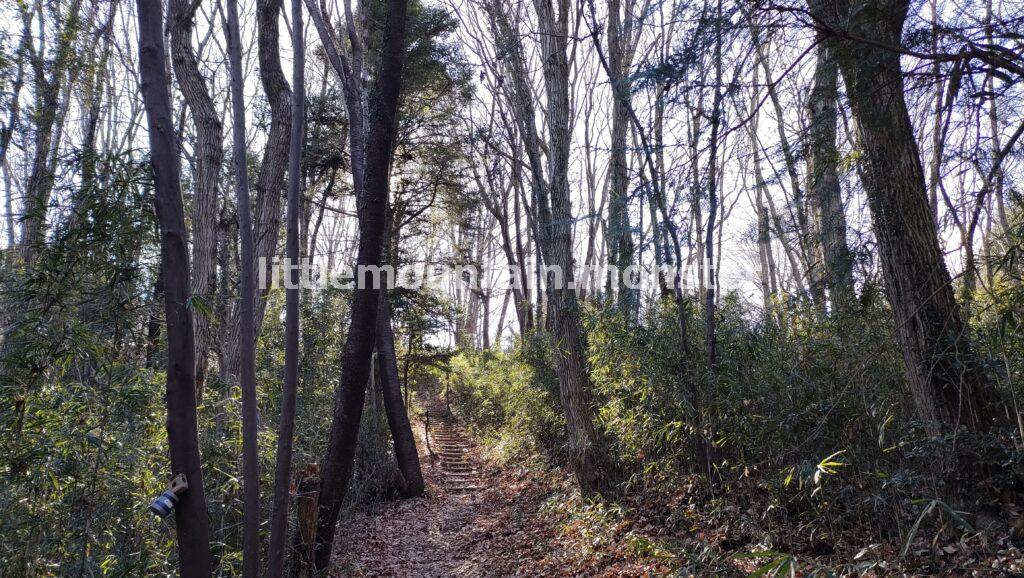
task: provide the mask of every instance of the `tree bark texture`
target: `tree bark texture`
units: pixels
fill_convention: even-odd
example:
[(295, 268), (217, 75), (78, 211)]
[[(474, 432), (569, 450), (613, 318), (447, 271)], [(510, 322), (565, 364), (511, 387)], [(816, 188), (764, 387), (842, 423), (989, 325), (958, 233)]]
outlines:
[(851, 303), (854, 297), (853, 274), (853, 259), (846, 241), (846, 220), (838, 172), (839, 153), (836, 145), (838, 86), (838, 67), (835, 61), (833, 42), (827, 38), (820, 38), (816, 50), (816, 62), (811, 90), (807, 100), (807, 113), (809, 121), (807, 154), (808, 174), (808, 199), (813, 211), (816, 224), (818, 241), (824, 258), (824, 284), (828, 291), (833, 311), (844, 308)]
[[(263, 262), (264, 270), (260, 273), (269, 280), (273, 259), (277, 252), (284, 176), (288, 161), (291, 120), (291, 92), (281, 65), (278, 22), (283, 0), (257, 0), (257, 37), (260, 80), (270, 106), (270, 124), (256, 185), (255, 231), (254, 235), (256, 266)], [(240, 339), (239, 334), (240, 311), (237, 305), (232, 310), (227, 348), (229, 372), (232, 376), (238, 377)], [(256, 304), (254, 325), (257, 329), (256, 338), (261, 328), (266, 308), (266, 296), (270, 286), (260, 288)]]
[(857, 135), (864, 154), (862, 178), (872, 215), (888, 297), (893, 310), (896, 332), (903, 351), (909, 389), (919, 415), (933, 434), (958, 425), (977, 430), (985, 430), (996, 416), (992, 389), (979, 365), (955, 296), (938, 241), (936, 224), (928, 201), (922, 164), (905, 100), (899, 53), (883, 46), (899, 46), (909, 4), (908, 0), (874, 0), (854, 6), (847, 0), (812, 0), (809, 4), (812, 14), (821, 27), (837, 37), (837, 58), (857, 127)]
[[(198, 61), (192, 45), (194, 18), (198, 3), (190, 0), (170, 0), (168, 7), (168, 23), (172, 63), (184, 101), (192, 113), (196, 134), (194, 146), (192, 225), (192, 297), (199, 297), (212, 308), (216, 286), (216, 232), (218, 212), (217, 185), (224, 154), (222, 122), (199, 69)], [(194, 307), (193, 314), (196, 337), (196, 377), (198, 396), (202, 396), (213, 334), (210, 317)]]
[(589, 378), (580, 310), (573, 287), (575, 282), (572, 237), (572, 212), (568, 178), (571, 139), (567, 49), (569, 33), (568, 22), (572, 11), (569, 0), (534, 0), (541, 37), (541, 54), (548, 110), (548, 170), (549, 184), (547, 194), (537, 195), (538, 227), (540, 245), (546, 263), (561, 268), (563, 283), (549, 283), (550, 312), (555, 342), (561, 399), (568, 432), (568, 448), (581, 489), (587, 494), (600, 490), (600, 464), (603, 460), (601, 444), (593, 422)]
[[(606, 230), (608, 249), (608, 262), (618, 270), (619, 276), (615, 290), (617, 294), (617, 307), (629, 319), (633, 319), (633, 311), (638, 305), (638, 292), (628, 286), (628, 280), (623, 273), (633, 264), (635, 249), (629, 212), (629, 167), (627, 154), (628, 108), (631, 97), (627, 75), (632, 55), (630, 36), (624, 32), (621, 14), (623, 0), (608, 0), (608, 30), (607, 34), (610, 89), (616, 94), (612, 104), (610, 151), (610, 179), (608, 207), (608, 220)], [(626, 0), (628, 5), (632, 5), (632, 0)], [(626, 12), (627, 18), (631, 11), (627, 8)]]

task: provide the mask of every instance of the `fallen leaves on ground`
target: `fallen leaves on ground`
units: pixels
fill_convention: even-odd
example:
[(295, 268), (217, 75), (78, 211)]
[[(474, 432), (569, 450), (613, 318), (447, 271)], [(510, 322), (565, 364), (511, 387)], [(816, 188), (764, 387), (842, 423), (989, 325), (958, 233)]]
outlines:
[(484, 458), (481, 449), (474, 446), (469, 454), (480, 475), (478, 490), (468, 493), (446, 493), (439, 459), (420, 453), (429, 489), (424, 497), (375, 505), (343, 522), (337, 535), (335, 576), (425, 578), (456, 577), (645, 577), (668, 576), (1012, 576), (1024, 573), (1024, 557), (1009, 537), (990, 539), (981, 533), (953, 538), (917, 537), (903, 557), (899, 540), (876, 543), (866, 529), (849, 528), (837, 535), (824, 535), (812, 525), (788, 523), (765, 527), (770, 509), (767, 493), (757, 491), (756, 483), (733, 485), (714, 507), (695, 482), (676, 487), (674, 492), (633, 493), (616, 504), (583, 500), (567, 472), (542, 465), (540, 461), (501, 464)]
[(611, 513), (588, 508), (561, 472), (512, 465), (500, 466), (483, 460), (478, 452), (473, 452), (473, 459), (481, 473), (479, 491), (455, 494), (444, 491), (440, 463), (420, 454), (429, 489), (425, 497), (376, 505), (342, 523), (338, 533), (334, 576), (370, 576), (411, 578), (544, 576), (629, 577), (653, 577), (671, 574), (670, 555), (651, 537), (632, 529), (630, 523)]

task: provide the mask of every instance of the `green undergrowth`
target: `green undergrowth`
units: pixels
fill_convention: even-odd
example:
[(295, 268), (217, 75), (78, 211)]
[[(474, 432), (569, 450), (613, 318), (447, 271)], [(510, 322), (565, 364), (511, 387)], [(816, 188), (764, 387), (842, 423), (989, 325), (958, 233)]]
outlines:
[[(702, 314), (695, 306), (689, 316), (688, 357), (683, 357), (674, 307), (668, 304), (636, 322), (606, 311), (588, 310), (585, 319), (589, 365), (596, 420), (610, 458), (624, 472), (613, 507), (635, 500), (658, 512), (662, 523), (686, 532), (687, 508), (727, 525), (735, 548), (785, 552), (807, 559), (841, 557), (867, 542), (905, 543), (925, 537), (954, 540), (986, 529), (993, 538), (1010, 536), (1008, 515), (1021, 503), (1022, 462), (1019, 433), (1013, 428), (978, 434), (961, 431), (938, 437), (927, 436), (904, 390), (902, 359), (892, 334), (891, 317), (879, 288), (866, 286), (852, 315), (823, 318), (819, 312), (783, 304), (767, 315), (731, 296), (722, 297), (719, 314), (719, 371), (711, 375), (703, 358)], [(509, 351), (462, 352), (451, 361), (451, 402), (476, 436), (486, 442), (505, 462), (539, 454), (556, 464), (566, 464), (563, 447), (565, 437), (550, 341), (541, 334), (523, 338)], [(978, 336), (990, 373), (1008, 404), (1021, 397), (1021, 351), (1000, 324), (1007, 320), (990, 306), (978, 318)], [(720, 453), (712, 478), (698, 474), (694, 450), (699, 424), (706, 424)], [(957, 504), (948, 509), (923, 510), (936, 498)], [(694, 397), (700, 398), (702, 413), (695, 413)]]

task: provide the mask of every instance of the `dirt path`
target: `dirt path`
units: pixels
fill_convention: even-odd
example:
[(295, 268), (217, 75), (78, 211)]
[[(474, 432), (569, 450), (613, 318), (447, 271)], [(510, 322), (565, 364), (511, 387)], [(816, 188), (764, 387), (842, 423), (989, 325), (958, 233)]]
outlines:
[[(530, 576), (656, 576), (664, 574), (658, 564), (642, 564), (626, 554), (594, 550), (594, 537), (583, 532), (576, 536), (568, 520), (551, 509), (550, 502), (561, 499), (560, 489), (537, 479), (526, 467), (507, 466), (502, 468), (485, 463), (460, 426), (447, 418), (442, 405), (434, 404), (415, 429), (428, 488), (426, 497), (381, 504), (344, 522), (339, 529), (334, 576), (380, 576), (413, 578)], [(430, 450), (423, 432), (428, 422)]]

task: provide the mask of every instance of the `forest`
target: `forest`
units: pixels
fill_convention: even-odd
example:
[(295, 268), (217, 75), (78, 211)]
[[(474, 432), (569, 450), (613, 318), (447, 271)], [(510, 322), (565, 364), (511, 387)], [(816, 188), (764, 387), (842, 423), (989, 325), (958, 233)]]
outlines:
[(4, 0), (0, 16), (0, 576), (297, 577), (1024, 576), (1024, 0)]

